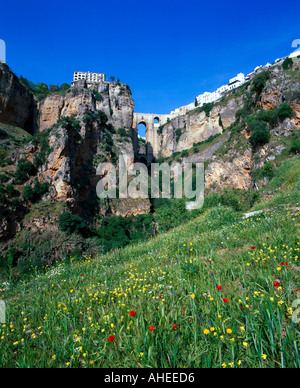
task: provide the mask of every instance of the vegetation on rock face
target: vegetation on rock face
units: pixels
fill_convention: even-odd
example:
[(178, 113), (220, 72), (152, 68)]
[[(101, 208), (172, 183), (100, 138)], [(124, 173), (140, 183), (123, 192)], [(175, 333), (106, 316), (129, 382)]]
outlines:
[(288, 69), (292, 68), (293, 64), (293, 60), (290, 58), (286, 58), (283, 63), (282, 66), (284, 70), (288, 70)]
[(58, 127), (59, 126), (62, 126), (62, 128), (67, 129), (71, 129), (71, 128), (77, 131), (80, 131), (81, 127), (80, 126), (80, 121), (75, 118), (76, 117), (70, 116), (61, 116), (57, 122)]
[[(114, 216), (105, 218), (94, 211), (104, 204), (95, 195), (86, 196), (79, 216), (76, 212), (83, 202), (75, 203), (70, 210), (66, 201), (48, 200), (52, 191), (43, 176), (51, 150), (49, 144), (50, 129), (32, 137), (27, 153), (23, 150), (21, 158), (9, 153), (12, 147), (4, 144), (13, 131), (0, 128), (1, 161), (0, 170), (0, 192), (1, 236), (3, 242), (0, 246), (0, 298), (5, 300), (10, 324), (0, 326), (0, 367), (113, 367), (117, 365), (121, 367), (299, 367), (299, 329), (292, 319), (293, 309), (292, 302), (298, 297), (300, 286), (298, 277), (299, 243), (300, 131), (292, 125), (294, 113), (289, 99), (268, 111), (261, 108), (260, 104), (269, 87), (270, 71), (263, 71), (235, 94), (244, 97), (244, 106), (236, 113), (236, 121), (224, 133), (193, 144), (192, 149), (174, 153), (172, 158), (160, 158), (159, 162), (179, 160), (216, 143), (219, 136), (232, 136), (214, 155), (230, 162), (247, 152), (253, 163), (245, 168), (251, 169), (251, 184), (248, 191), (225, 186), (217, 192), (206, 188), (203, 208), (191, 211), (186, 210), (186, 198), (178, 200), (156, 198), (151, 200), (151, 213), (124, 218)], [(77, 193), (84, 193), (91, 185), (90, 175), (98, 163), (108, 160), (117, 163), (118, 149), (115, 142), (130, 139), (130, 132), (124, 128), (115, 129), (103, 111), (87, 111), (76, 117), (61, 117), (58, 124), (79, 139), (83, 138), (81, 127), (97, 135), (97, 155), (76, 165), (76, 183), (72, 186)], [(49, 88), (41, 84), (34, 89), (38, 100), (48, 93), (66, 92), (55, 86)], [(209, 116), (213, 103), (198, 108)], [(7, 240), (5, 234), (14, 229), (14, 239)], [(280, 72), (287, 78), (292, 70), (288, 67)], [(178, 142), (183, 130), (179, 129), (176, 134)], [(101, 101), (101, 95), (93, 92), (95, 99)], [(175, 188), (171, 180), (171, 192)]]
[(249, 129), (251, 133), (250, 143), (251, 143), (253, 147), (262, 146), (269, 142), (271, 136), (269, 130), (265, 121), (257, 120), (252, 120), (249, 124)]
[(47, 192), (49, 188), (49, 184), (46, 182), (41, 183), (38, 181), (36, 179), (33, 186), (27, 185), (24, 187), (23, 192), (23, 198), (31, 202), (35, 202), (43, 196)]
[(25, 159), (20, 159), (17, 164), (17, 168), (15, 174), (16, 182), (21, 184), (25, 182), (29, 179), (29, 177), (34, 175), (36, 172), (36, 170), (33, 164), (29, 161)]
[(70, 89), (70, 85), (66, 83), (63, 83), (60, 87), (57, 85), (51, 85), (49, 86), (44, 83), (34, 83), (21, 75), (19, 78), (20, 83), (29, 91), (33, 94), (38, 102), (52, 94), (58, 94), (65, 95)]
[(260, 94), (265, 86), (268, 79), (269, 80), (271, 77), (271, 75), (269, 71), (268, 70), (264, 70), (255, 76), (252, 83), (252, 90)]
[(66, 211), (62, 213), (59, 217), (59, 226), (60, 230), (69, 234), (76, 233), (85, 233), (87, 226), (83, 218), (77, 215), (71, 214), (72, 213)]

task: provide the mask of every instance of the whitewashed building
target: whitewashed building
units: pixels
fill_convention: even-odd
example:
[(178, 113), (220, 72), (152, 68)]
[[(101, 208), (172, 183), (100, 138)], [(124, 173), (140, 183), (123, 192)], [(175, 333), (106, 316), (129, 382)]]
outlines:
[[(197, 102), (199, 107), (203, 106), (203, 105), (208, 103), (212, 103), (222, 98), (223, 94), (236, 88), (240, 86), (246, 82), (245, 74), (239, 73), (237, 76), (229, 80), (229, 83), (220, 87), (214, 92), (206, 92), (196, 97)], [(177, 108), (173, 111), (169, 112), (172, 117), (187, 114), (185, 113), (196, 108), (195, 103), (194, 102), (187, 105)]]
[(74, 71), (73, 74), (73, 80), (72, 84), (80, 80), (86, 80), (87, 83), (99, 83), (105, 81), (105, 74), (101, 73), (85, 72)]

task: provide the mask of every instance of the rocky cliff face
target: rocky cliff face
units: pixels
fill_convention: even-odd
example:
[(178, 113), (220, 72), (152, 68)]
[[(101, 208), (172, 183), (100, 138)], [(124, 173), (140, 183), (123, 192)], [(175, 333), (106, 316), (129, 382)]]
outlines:
[[(134, 103), (131, 97), (131, 90), (126, 84), (103, 82), (93, 89), (88, 89), (85, 81), (79, 81), (65, 96), (59, 95), (52, 95), (41, 101), (38, 106), (38, 122), (41, 132), (52, 127), (49, 137), (50, 152), (47, 158), (47, 162), (40, 168), (38, 175), (39, 180), (49, 182), (52, 186), (50, 197), (57, 201), (65, 201), (74, 212), (85, 215), (93, 208), (104, 215), (117, 215), (128, 216), (132, 214), (148, 213), (150, 209), (150, 200), (138, 201), (129, 199), (109, 202), (109, 204), (97, 204), (96, 189), (100, 176), (96, 174), (96, 168), (100, 162), (113, 162), (117, 168), (120, 155), (127, 155), (127, 169), (131, 170), (135, 158), (131, 136)], [(78, 121), (78, 127), (63, 124), (56, 126), (57, 120), (72, 117)], [(107, 118), (104, 124), (95, 118), (99, 111), (104, 112)], [(38, 153), (39, 149), (33, 149), (29, 144), (26, 159), (34, 158), (29, 155)], [(124, 128), (128, 136), (120, 136), (118, 128)], [(87, 115), (91, 118), (88, 122), (85, 120)]]
[[(134, 152), (132, 133), (134, 104), (129, 86), (114, 82), (103, 82), (89, 89), (85, 81), (79, 81), (66, 95), (53, 94), (38, 103), (36, 117), (32, 112), (36, 108), (33, 98), (20, 84), (14, 75), (0, 64), (0, 122), (26, 127), (35, 117), (41, 133), (46, 135), (48, 147), (45, 154), (42, 144), (34, 140), (9, 155), (16, 166), (19, 159), (24, 158), (35, 164), (36, 157), (44, 153), (45, 158), (37, 167), (37, 173), (25, 183), (33, 187), (35, 178), (40, 182), (48, 182), (51, 190), (40, 199), (48, 207), (62, 203), (75, 213), (85, 216), (100, 214), (104, 216), (118, 215), (124, 217), (151, 212), (151, 204), (149, 199), (118, 199), (107, 202), (99, 200), (96, 194), (97, 183), (102, 177), (98, 175), (96, 169), (100, 162), (112, 162), (117, 168), (120, 154), (128, 158), (127, 167), (130, 172), (136, 156)], [(227, 187), (248, 190), (254, 186), (253, 172), (263, 167), (266, 162), (271, 162), (284, 151), (286, 144), (285, 140), (291, 137), (294, 131), (300, 128), (299, 70), (295, 68), (286, 73), (278, 66), (270, 69), (271, 76), (260, 94), (251, 93), (251, 84), (242, 89), (227, 95), (207, 112), (196, 109), (188, 114), (174, 119), (155, 129), (157, 136), (156, 140), (161, 156), (173, 160), (173, 153), (189, 149), (188, 156), (180, 156), (182, 162), (206, 162), (205, 177), (205, 186), (208, 191), (221, 190)], [(254, 150), (249, 141), (250, 133), (246, 118), (250, 115), (247, 105), (251, 105), (250, 113), (254, 115), (261, 111), (265, 112), (279, 107), (283, 100), (288, 101), (294, 112), (294, 116), (279, 121), (270, 128), (271, 138), (269, 143)], [(23, 217), (32, 211), (31, 206), (22, 196), (23, 187), (18, 187), (22, 209), (17, 215), (9, 210), (0, 218), (0, 238), (5, 239), (21, 230)], [(35, 215), (26, 220), (28, 229), (55, 230), (57, 218), (62, 210), (59, 206), (55, 215), (49, 213), (43, 218)], [(10, 178), (9, 183), (15, 184), (13, 174), (14, 167), (10, 165), (5, 173)], [(220, 135), (211, 141), (194, 148), (194, 143), (200, 143), (216, 135)], [(245, 116), (239, 120), (237, 113), (247, 107)], [(255, 182), (259, 187), (266, 182)], [(35, 126), (31, 125), (31, 132)]]
[(213, 190), (211, 189), (220, 190), (227, 187), (245, 190), (260, 188), (268, 182), (267, 178), (255, 183), (253, 181), (253, 172), (263, 167), (267, 162), (271, 162), (285, 150), (286, 146), (285, 138), (289, 137), (293, 131), (300, 129), (300, 94), (298, 91), (300, 84), (300, 79), (298, 66), (294, 66), (293, 70), (289, 73), (284, 72), (281, 66), (269, 69), (271, 76), (260, 95), (254, 95), (253, 106), (253, 110), (257, 111), (261, 109), (268, 111), (276, 109), (285, 101), (289, 103), (293, 110), (293, 117), (280, 120), (270, 126), (270, 133), (271, 137), (269, 143), (254, 149), (249, 142), (250, 135), (247, 124), (241, 133), (235, 136), (231, 136), (229, 144), (223, 146), (223, 152), (216, 153), (212, 158), (205, 171), (206, 189)]
[(238, 99), (232, 98), (225, 103), (225, 105), (219, 103), (214, 106), (208, 116), (203, 110), (200, 114), (198, 110), (193, 111), (188, 114), (173, 119), (163, 127), (162, 131), (159, 137), (160, 148), (162, 157), (170, 157), (174, 152), (178, 152), (192, 148), (194, 143), (202, 142), (212, 136), (220, 134), (232, 124), (235, 120), (236, 111), (241, 108), (243, 103), (241, 98)]
[(16, 75), (9, 70), (8, 66), (0, 62), (0, 122), (3, 123), (19, 127), (26, 130), (31, 134), (37, 130), (35, 123), (36, 113), (36, 105), (33, 97), (20, 83)]
[(82, 114), (87, 109), (91, 111), (101, 110), (105, 112), (108, 118), (108, 122), (112, 124), (117, 129), (122, 127), (128, 129), (132, 128), (133, 113), (134, 107), (134, 102), (131, 97), (131, 90), (127, 85), (119, 83), (105, 82), (99, 84), (93, 88), (87, 88), (87, 83), (83, 80), (76, 83), (65, 97), (61, 95), (50, 95), (38, 104), (38, 124), (40, 131), (50, 128), (55, 124), (60, 117), (65, 116), (76, 116)]

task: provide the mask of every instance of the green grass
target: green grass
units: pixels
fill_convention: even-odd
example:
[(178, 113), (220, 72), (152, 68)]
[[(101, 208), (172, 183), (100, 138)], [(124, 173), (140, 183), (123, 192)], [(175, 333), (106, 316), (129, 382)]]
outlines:
[(295, 156), (295, 157), (281, 161), (280, 162), (278, 167), (275, 172), (275, 176), (266, 186), (259, 190), (260, 199), (252, 208), (253, 211), (284, 204), (288, 204), (295, 207), (300, 206), (300, 156)]
[[(300, 297), (296, 287), (300, 287), (299, 274), (299, 216), (296, 210), (279, 207), (247, 219), (229, 208), (219, 207), (207, 211), (197, 219), (148, 241), (94, 258), (87, 257), (69, 264), (63, 261), (56, 262), (55, 266), (22, 283), (0, 286), (7, 289), (0, 293), (0, 297), (6, 301), (7, 323), (0, 326), (0, 367), (7, 367), (226, 367), (289, 367), (300, 367), (299, 344), (300, 339), (299, 326), (292, 321), (292, 302)], [(274, 280), (280, 280), (282, 286), (274, 288)], [(136, 311), (136, 316), (130, 316), (129, 311)], [(109, 336), (114, 336), (114, 342), (108, 341)], [(217, 289), (216, 285), (222, 285), (222, 290)], [(154, 327), (154, 331), (149, 330), (150, 325)], [(289, 262), (288, 266), (279, 264)], [(174, 330), (173, 324), (179, 325)]]
[(32, 137), (30, 134), (21, 128), (14, 126), (2, 123), (0, 123), (0, 130), (6, 133), (7, 138), (12, 139), (15, 141), (26, 141), (27, 139)]

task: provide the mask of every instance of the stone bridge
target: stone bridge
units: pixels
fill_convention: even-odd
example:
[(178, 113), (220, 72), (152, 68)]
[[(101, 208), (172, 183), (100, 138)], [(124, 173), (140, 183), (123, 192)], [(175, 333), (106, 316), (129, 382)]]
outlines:
[(170, 115), (164, 114), (134, 113), (133, 118), (133, 141), (135, 153), (138, 154), (138, 128), (139, 124), (144, 124), (146, 128), (146, 148), (145, 153), (138, 155), (143, 159), (147, 161), (147, 164), (151, 163), (154, 157), (158, 157), (160, 149), (159, 138), (158, 132), (159, 126), (166, 124), (168, 118), (171, 118)]

